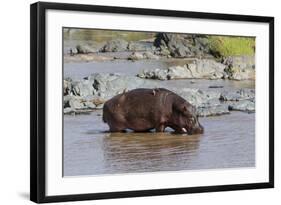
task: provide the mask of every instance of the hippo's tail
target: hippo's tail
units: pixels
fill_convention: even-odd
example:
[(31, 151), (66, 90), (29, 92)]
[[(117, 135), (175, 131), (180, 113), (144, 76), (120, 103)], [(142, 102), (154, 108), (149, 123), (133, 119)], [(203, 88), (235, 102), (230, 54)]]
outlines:
[(103, 107), (103, 110), (102, 119), (104, 123), (107, 123), (106, 116), (107, 111), (107, 107), (106, 102)]
[(108, 123), (107, 122), (105, 118), (104, 114), (103, 113), (102, 119), (104, 123)]

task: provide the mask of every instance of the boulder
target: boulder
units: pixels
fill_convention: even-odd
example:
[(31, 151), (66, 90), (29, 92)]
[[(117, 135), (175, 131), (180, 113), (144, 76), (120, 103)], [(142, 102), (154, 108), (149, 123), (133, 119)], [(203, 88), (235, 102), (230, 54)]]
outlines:
[(138, 75), (137, 73), (137, 77), (142, 78), (151, 79), (164, 80), (168, 80), (168, 70), (164, 69), (156, 69), (154, 70), (142, 70)]
[(197, 59), (199, 60), (195, 60), (191, 63), (181, 66), (172, 66), (167, 69), (144, 70), (140, 72), (137, 76), (141, 78), (155, 79), (162, 80), (183, 79), (216, 79), (227, 78), (227, 74), (224, 71), (226, 67), (226, 66), (211, 59)]
[(69, 106), (74, 110), (84, 109), (87, 108), (83, 102), (83, 99), (81, 98), (74, 97), (70, 98), (69, 102)]
[(68, 108), (64, 108), (64, 114), (75, 114), (75, 110), (70, 107), (66, 107)]
[(101, 50), (103, 52), (116, 52), (127, 51), (128, 49), (128, 42), (122, 39), (116, 39), (109, 41), (105, 44)]
[(89, 81), (91, 86), (92, 86), (89, 91), (91, 92), (93, 87), (93, 92), (95, 96), (98, 96), (104, 99), (107, 99), (112, 97), (117, 94), (124, 92), (124, 91), (134, 89), (140, 87), (151, 87), (156, 85), (156, 83), (154, 82), (146, 81), (135, 76), (129, 76), (121, 75), (117, 73), (95, 73), (82, 80), (86, 82)]
[(159, 58), (160, 57), (156, 55), (150, 51), (147, 51), (143, 53), (143, 55), (145, 58), (146, 59), (151, 59), (158, 60)]
[(70, 79), (64, 79), (63, 85), (64, 95), (69, 95), (71, 93), (72, 87), (71, 81), (73, 80)]
[[(95, 73), (79, 81), (74, 81), (67, 79), (65, 79), (67, 87), (71, 88), (64, 97), (64, 113), (86, 113), (94, 109), (102, 109), (104, 102), (116, 95), (137, 88), (156, 88), (159, 86), (157, 81), (147, 80), (138, 77), (123, 75), (115, 73)], [(243, 89), (231, 90), (233, 91), (218, 89), (204, 90), (192, 88), (182, 88), (182, 89), (171, 87), (167, 85), (165, 86), (160, 86), (175, 92), (196, 107), (200, 116), (210, 116), (228, 114), (230, 110), (236, 110), (248, 112), (255, 112), (255, 89)], [(157, 77), (159, 79), (166, 79), (169, 73), (164, 69), (156, 69), (151, 72), (149, 78)], [(176, 72), (175, 76), (184, 74), (177, 73)]]
[(226, 78), (227, 77), (224, 72), (226, 66), (211, 59), (203, 59), (199, 60), (195, 60), (193, 64), (187, 64), (188, 69), (192, 78), (200, 78), (213, 79), (217, 79)]
[(129, 43), (128, 46), (128, 50), (131, 51), (152, 51), (153, 49), (153, 45), (151, 44), (145, 43), (143, 42), (133, 41)]
[(162, 33), (158, 33), (154, 42), (154, 44), (160, 51), (163, 55), (170, 55), (173, 57), (179, 58), (197, 56), (202, 56), (205, 54), (209, 53), (209, 50), (207, 44), (207, 37), (203, 35), (185, 34), (178, 34)]
[(91, 81), (87, 80), (82, 80), (84, 81), (76, 81), (72, 83), (72, 93), (75, 95), (80, 96), (84, 96), (93, 95), (95, 90), (94, 89), (94, 88)]
[(141, 60), (145, 59), (145, 55), (144, 57), (143, 53), (139, 52), (134, 52), (128, 56), (128, 60), (134, 60), (132, 61)]
[(199, 89), (191, 88), (185, 88), (178, 90), (179, 89), (174, 89), (176, 90), (170, 89), (173, 91), (184, 98), (186, 100), (190, 103), (196, 107), (208, 106), (215, 106), (221, 104), (220, 99), (219, 101), (220, 93), (216, 91), (203, 91)]
[(76, 48), (71, 48), (69, 49), (69, 53), (70, 55), (74, 55), (79, 53), (78, 49), (75, 47)]
[(232, 57), (224, 58), (223, 63), (224, 64), (227, 66), (226, 71), (229, 76), (229, 79), (236, 80), (242, 80), (251, 79), (255, 79), (255, 57), (253, 56), (234, 56)]
[(145, 51), (147, 52), (134, 52), (128, 56), (128, 60), (133, 60), (133, 61), (137, 60), (150, 59), (155, 59), (155, 60), (159, 59), (159, 56), (156, 55), (149, 51)]
[(227, 105), (223, 104), (221, 104), (214, 106), (198, 107), (197, 110), (198, 115), (201, 117), (214, 116), (226, 114), (229, 114), (230, 112)]
[(239, 90), (229, 91), (224, 91), (221, 93), (220, 100), (227, 101), (232, 101), (249, 100), (253, 100), (255, 97), (255, 90), (253, 89), (237, 89)]
[(243, 111), (246, 112), (254, 112), (255, 110), (255, 103), (253, 101), (247, 100), (242, 100), (238, 102), (234, 102), (229, 105), (229, 110)]
[(94, 53), (99, 52), (100, 48), (101, 50), (102, 45), (98, 43), (94, 42), (93, 41), (91, 45), (87, 44), (78, 44), (75, 49), (76, 49), (78, 54), (83, 54)]

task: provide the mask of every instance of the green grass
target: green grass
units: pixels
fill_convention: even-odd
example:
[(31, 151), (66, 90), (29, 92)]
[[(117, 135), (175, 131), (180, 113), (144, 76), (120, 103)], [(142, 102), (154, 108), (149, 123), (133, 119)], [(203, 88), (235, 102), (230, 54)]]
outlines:
[(149, 32), (142, 32), (120, 31), (108, 30), (88, 29), (71, 29), (71, 31), (65, 28), (64, 33), (64, 39), (67, 40), (83, 40), (90, 41), (103, 42), (115, 39), (117, 38), (126, 40), (127, 41), (136, 41), (150, 38), (154, 37), (155, 33)]
[(253, 56), (255, 52), (255, 38), (251, 37), (237, 37), (217, 36), (209, 36), (209, 47), (212, 53), (217, 57), (240, 56), (243, 55)]

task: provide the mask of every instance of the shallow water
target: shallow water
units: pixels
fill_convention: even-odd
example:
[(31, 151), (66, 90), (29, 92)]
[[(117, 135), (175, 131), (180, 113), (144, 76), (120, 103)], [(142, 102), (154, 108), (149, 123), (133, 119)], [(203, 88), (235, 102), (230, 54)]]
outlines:
[(176, 171), (183, 170), (224, 168), (247, 167), (255, 166), (255, 135), (254, 124), (255, 114), (250, 114), (239, 112), (233, 112), (229, 115), (215, 117), (201, 118), (200, 121), (205, 129), (205, 133), (201, 135), (188, 135), (174, 134), (171, 129), (167, 128), (165, 133), (135, 133), (131, 132), (125, 133), (107, 133), (108, 126), (102, 122), (101, 111), (96, 111), (88, 115), (64, 116), (64, 176), (92, 175), (103, 174), (131, 173), (140, 172), (169, 171)]
[(129, 75), (135, 75), (141, 71), (143, 69), (168, 68), (167, 67), (167, 66), (163, 61), (147, 60), (134, 61), (124, 60), (116, 60), (112, 61), (99, 62), (77, 63), (69, 63), (65, 64), (64, 69), (64, 77), (69, 77), (76, 80), (79, 80), (93, 73), (117, 73)]
[[(94, 175), (103, 174), (131, 173), (140, 172), (167, 171), (190, 170), (224, 168), (247, 167), (255, 166), (255, 113), (250, 114), (239, 112), (232, 112), (228, 115), (214, 117), (200, 118), (200, 121), (205, 129), (205, 133), (201, 135), (179, 135), (173, 134), (171, 129), (167, 128), (165, 133), (108, 133), (108, 126), (102, 122), (101, 111), (95, 111), (88, 115), (64, 116), (64, 176)], [(110, 73), (115, 72), (127, 75), (135, 75), (143, 69), (166, 68), (172, 64), (180, 62), (149, 60), (139, 61), (115, 60), (114, 61), (81, 63), (66, 63), (64, 66), (64, 77), (70, 77), (77, 80), (81, 79), (95, 72), (102, 73)], [(163, 86), (177, 88), (199, 88), (203, 90), (209, 90), (211, 85), (218, 85), (224, 87), (218, 89), (230, 90), (242, 88), (255, 88), (255, 81), (206, 80), (183, 80), (158, 81), (158, 87)]]
[[(74, 63), (66, 63), (64, 66), (64, 78), (69, 77), (75, 80), (80, 80), (94, 73), (119, 73), (125, 75), (129, 75), (134, 76), (138, 73), (145, 69), (147, 70), (159, 68), (160, 69), (165, 69), (172, 65), (177, 65), (181, 64), (186, 60), (171, 60), (141, 60), (137, 61), (119, 60), (100, 62)], [(177, 88), (196, 88), (204, 90), (208, 90), (210, 86), (223, 86), (221, 89), (233, 90), (243, 88), (248, 88), (255, 89), (255, 81), (251, 80), (236, 81), (230, 80), (224, 80), (220, 79), (216, 80), (196, 79), (197, 80), (185, 79), (180, 79), (178, 80), (166, 80), (168, 81), (152, 80), (153, 82), (157, 81), (159, 87), (164, 86), (164, 87), (168, 86)]]

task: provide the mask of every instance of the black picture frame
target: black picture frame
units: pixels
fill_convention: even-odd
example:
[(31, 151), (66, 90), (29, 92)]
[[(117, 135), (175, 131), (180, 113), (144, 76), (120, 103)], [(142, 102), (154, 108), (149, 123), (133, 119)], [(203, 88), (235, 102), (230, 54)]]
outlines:
[[(262, 16), (236, 15), (212, 13), (192, 12), (182, 11), (135, 8), (117, 7), (90, 5), (75, 4), (55, 3), (39, 2), (31, 5), (30, 10), (30, 94), (30, 186), (30, 199), (35, 202), (40, 203), (85, 200), (91, 200), (117, 198), (178, 194), (182, 194), (204, 192), (226, 191), (251, 189), (270, 188), (274, 188), (274, 18)], [(70, 195), (46, 196), (46, 168), (45, 164), (46, 138), (45, 118), (46, 114), (46, 99), (45, 92), (46, 86), (45, 75), (46, 71), (45, 64), (46, 12), (47, 9), (60, 10), (93, 12), (130, 14), (187, 18), (237, 21), (260, 22), (269, 24), (269, 109), (269, 181), (261, 183), (237, 184), (214, 186), (163, 189), (130, 191), (99, 193), (78, 194)]]

